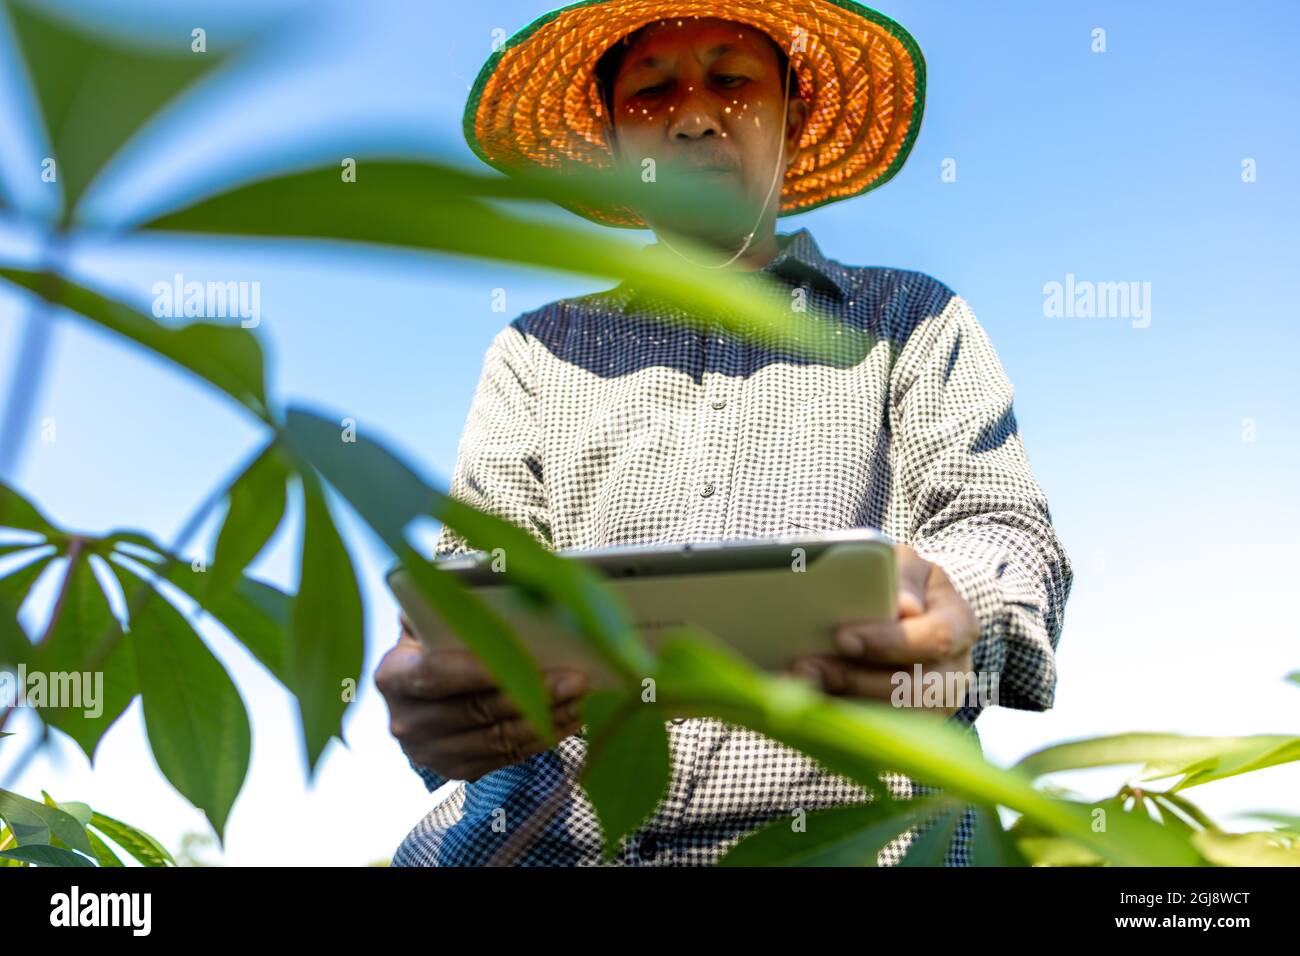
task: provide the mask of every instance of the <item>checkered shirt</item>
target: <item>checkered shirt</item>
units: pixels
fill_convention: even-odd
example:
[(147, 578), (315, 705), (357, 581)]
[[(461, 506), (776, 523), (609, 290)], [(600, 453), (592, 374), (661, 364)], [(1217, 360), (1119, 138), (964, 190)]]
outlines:
[[(808, 230), (778, 236), (779, 254), (759, 271), (778, 282), (763, 293), (806, 303), (875, 337), (866, 358), (807, 360), (770, 343), (740, 341), (715, 325), (695, 330), (663, 320), (673, 309), (626, 282), (608, 291), (552, 303), (515, 319), (491, 342), (458, 451), (451, 495), (524, 527), (549, 549), (732, 538), (854, 527), (878, 528), (942, 567), (981, 623), (972, 659), (976, 672), (997, 673), (1000, 705), (1042, 712), (1054, 702), (1056, 649), (1073, 573), (1024, 450), (1013, 410), (1013, 389), (983, 328), (965, 301), (928, 274), (889, 268), (846, 266), (824, 256)], [(758, 826), (796, 813), (871, 800), (869, 791), (757, 732), (712, 719), (684, 719), (668, 724), (673, 770), (667, 791), (651, 817), (619, 846), (614, 865), (709, 865)], [(558, 808), (517, 861), (524, 865), (600, 864), (601, 831), (589, 801), (573, 781), (581, 771), (587, 742), (579, 733), (544, 752), (465, 784), (412, 764), (431, 791), (452, 783), (444, 797), (400, 844), (393, 865), (480, 865), (541, 805)], [(948, 847), (947, 865), (969, 865), (975, 817), (967, 808)], [(915, 827), (880, 850), (878, 865), (894, 865), (922, 830)], [(896, 798), (936, 792), (899, 774), (882, 778)], [(969, 700), (951, 719), (975, 737), (980, 703)], [(469, 551), (465, 541), (445, 526), (436, 549), (440, 556)]]

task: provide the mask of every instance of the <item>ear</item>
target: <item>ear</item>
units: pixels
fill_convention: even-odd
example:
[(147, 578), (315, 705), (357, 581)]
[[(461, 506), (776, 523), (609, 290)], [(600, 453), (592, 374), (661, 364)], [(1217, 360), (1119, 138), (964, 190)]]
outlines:
[(612, 118), (607, 115), (602, 115), (602, 125), (606, 143), (608, 143), (612, 153), (616, 159), (620, 157), (620, 149), (616, 131)]
[(789, 101), (787, 112), (785, 146), (786, 164), (787, 168), (794, 162), (794, 155), (811, 112), (810, 104), (805, 100), (796, 96), (792, 96)]

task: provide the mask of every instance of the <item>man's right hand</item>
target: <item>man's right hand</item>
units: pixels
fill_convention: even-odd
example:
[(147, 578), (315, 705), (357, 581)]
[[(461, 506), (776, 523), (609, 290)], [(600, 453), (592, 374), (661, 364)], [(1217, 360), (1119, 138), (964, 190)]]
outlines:
[[(513, 703), (502, 693), (489, 672), (469, 651), (458, 649), (431, 650), (422, 645), (403, 618), (401, 638), (381, 662), (374, 678), (389, 707), (391, 732), (414, 762), (449, 778), (470, 781), (548, 749)], [(561, 738), (577, 732), (581, 726), (581, 701), (588, 689), (587, 675), (575, 670), (543, 671), (552, 702), (552, 717)]]

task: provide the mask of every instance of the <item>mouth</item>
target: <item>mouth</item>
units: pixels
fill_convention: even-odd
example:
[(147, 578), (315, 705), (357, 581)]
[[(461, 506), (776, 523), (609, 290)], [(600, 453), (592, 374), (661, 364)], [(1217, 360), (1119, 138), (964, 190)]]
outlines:
[(718, 165), (705, 165), (703, 166), (696, 166), (682, 167), (678, 169), (679, 174), (687, 176), (725, 176), (732, 175), (734, 171), (733, 167)]

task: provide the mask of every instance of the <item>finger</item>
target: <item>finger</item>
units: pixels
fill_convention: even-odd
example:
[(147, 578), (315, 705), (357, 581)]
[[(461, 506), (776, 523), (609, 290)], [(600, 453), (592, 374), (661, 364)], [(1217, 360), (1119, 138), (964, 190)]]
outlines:
[[(467, 650), (456, 648), (430, 650), (418, 642), (401, 642), (387, 653), (376, 674), (376, 683), (386, 697), (408, 697), (432, 700), (500, 690), (496, 680), (477, 657)], [(563, 695), (570, 696), (577, 691), (567, 689), (573, 686), (586, 687), (586, 677), (582, 672), (565, 670), (566, 683)]]
[[(444, 736), (486, 726), (521, 716), (518, 706), (502, 691), (494, 689), (433, 700), (418, 698), (399, 699), (390, 706), (392, 717), (390, 731), (401, 740), (406, 735), (421, 735)], [(543, 673), (553, 705), (581, 699), (587, 691), (586, 676), (578, 672), (552, 670)]]
[(909, 590), (900, 590), (897, 595), (898, 599), (899, 616), (905, 618), (919, 615), (925, 612), (925, 605), (923, 600)]
[(837, 657), (821, 655), (811, 655), (796, 659), (792, 666), (797, 673), (803, 673), (816, 682), (824, 692), (832, 695), (865, 698), (888, 701), (894, 693), (899, 681), (896, 669), (870, 667)]
[[(531, 724), (521, 716), (502, 721), (494, 725), (444, 737), (429, 748), (429, 756), (439, 764), (459, 768), (489, 766), (493, 769), (517, 763), (529, 756), (548, 749)], [(576, 732), (582, 725), (580, 701), (571, 701), (555, 706), (552, 710), (552, 717), (559, 735), (564, 738)], [(421, 762), (412, 752), (412, 757)]]
[(935, 662), (962, 654), (974, 643), (976, 635), (964, 618), (945, 605), (933, 606), (922, 614), (891, 622), (856, 622), (837, 628), (834, 639), (836, 648), (847, 657), (876, 664), (903, 664)]
[(898, 575), (898, 588), (900, 596), (900, 613), (905, 605), (909, 610), (917, 608), (924, 610), (927, 585), (932, 566), (930, 562), (923, 558), (910, 546), (900, 544), (895, 547)]

